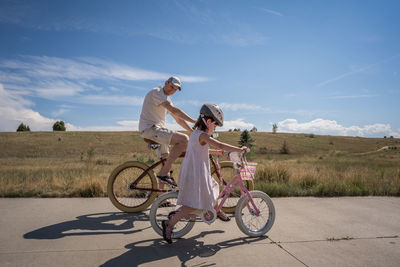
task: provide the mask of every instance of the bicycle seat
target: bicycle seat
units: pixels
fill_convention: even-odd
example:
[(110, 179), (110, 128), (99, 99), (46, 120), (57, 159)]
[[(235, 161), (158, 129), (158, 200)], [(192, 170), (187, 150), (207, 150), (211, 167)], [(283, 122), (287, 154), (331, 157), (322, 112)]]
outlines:
[[(144, 138), (144, 140), (147, 144), (148, 142), (149, 147), (153, 149), (156, 149), (160, 147), (161, 145), (158, 143), (150, 139)], [(185, 153), (187, 152), (182, 152), (180, 156), (179, 154), (179, 157), (185, 157)]]
[(149, 144), (152, 145), (158, 145), (160, 144), (150, 139), (144, 138), (144, 141)]

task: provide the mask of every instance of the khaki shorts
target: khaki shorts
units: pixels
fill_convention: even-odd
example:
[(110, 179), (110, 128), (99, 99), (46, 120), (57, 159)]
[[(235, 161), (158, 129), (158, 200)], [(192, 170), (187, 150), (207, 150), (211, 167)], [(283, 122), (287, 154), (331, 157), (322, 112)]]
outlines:
[(166, 128), (162, 128), (157, 126), (153, 126), (149, 128), (140, 133), (141, 137), (152, 140), (160, 144), (160, 150), (161, 154), (164, 154), (169, 153), (169, 145), (171, 141), (172, 136), (176, 133), (175, 132)]

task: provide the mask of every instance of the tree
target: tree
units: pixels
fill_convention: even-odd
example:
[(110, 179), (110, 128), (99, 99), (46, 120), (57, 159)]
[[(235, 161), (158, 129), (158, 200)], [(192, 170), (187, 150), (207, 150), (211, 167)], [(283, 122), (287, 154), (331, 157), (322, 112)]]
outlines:
[(272, 127), (272, 132), (275, 134), (277, 132), (278, 126), (275, 122)]
[(247, 148), (251, 148), (253, 145), (254, 140), (252, 139), (248, 130), (244, 130), (241, 134), (240, 138), (239, 145), (249, 147)]
[(65, 125), (63, 121), (58, 121), (54, 123), (53, 126), (53, 131), (66, 131), (66, 129)]
[(252, 132), (257, 132), (257, 128), (255, 127), (254, 127), (249, 131)]
[(285, 139), (284, 141), (280, 151), (281, 154), (287, 154), (291, 153), (289, 151), (289, 147)]
[(18, 127), (16, 131), (19, 132), (26, 131), (30, 131), (30, 127), (29, 126), (22, 123), (18, 126)]

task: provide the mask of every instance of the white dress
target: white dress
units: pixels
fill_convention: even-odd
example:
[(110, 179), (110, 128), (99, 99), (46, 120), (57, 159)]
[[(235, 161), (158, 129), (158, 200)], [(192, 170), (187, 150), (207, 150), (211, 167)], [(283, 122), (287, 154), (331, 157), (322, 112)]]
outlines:
[(198, 209), (203, 209), (212, 210), (216, 203), (219, 192), (219, 185), (212, 177), (210, 172), (209, 151), (209, 144), (201, 145), (199, 139), (200, 135), (205, 132), (196, 129), (190, 136), (186, 154), (181, 166), (178, 179), (179, 192), (178, 197), (177, 204), (187, 206)]

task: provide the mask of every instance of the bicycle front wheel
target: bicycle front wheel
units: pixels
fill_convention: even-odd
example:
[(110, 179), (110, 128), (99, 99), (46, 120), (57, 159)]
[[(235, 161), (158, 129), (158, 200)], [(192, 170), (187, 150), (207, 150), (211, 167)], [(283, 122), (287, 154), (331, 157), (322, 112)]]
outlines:
[(256, 237), (261, 236), (268, 232), (274, 224), (275, 216), (275, 210), (274, 205), (270, 197), (266, 193), (259, 191), (251, 191), (250, 193), (255, 205), (258, 209), (260, 213), (257, 216), (255, 209), (253, 205), (246, 194), (241, 197), (236, 208), (235, 215), (236, 222), (240, 230), (247, 235), (251, 237)]
[[(229, 161), (224, 161), (220, 163), (221, 171), (221, 175), (223, 179), (223, 184), (221, 184), (216, 172), (215, 168), (211, 169), (212, 176), (220, 185), (220, 190), (221, 192), (225, 185), (231, 181), (237, 174), (237, 173), (233, 166), (233, 162)], [(234, 213), (238, 202), (241, 196), (240, 186), (236, 186), (230, 194), (226, 200), (223, 205), (222, 210), (227, 213)], [(252, 191), (254, 188), (254, 184), (252, 180), (244, 180), (243, 182), (248, 191)]]
[(107, 191), (109, 198), (115, 207), (124, 212), (139, 212), (145, 210), (154, 200), (158, 196), (156, 191), (158, 187), (157, 181), (152, 170), (148, 171), (134, 187), (133, 184), (139, 176), (143, 174), (148, 167), (146, 164), (135, 161), (130, 161), (122, 164), (113, 170), (108, 180)]
[[(163, 237), (163, 234), (161, 222), (164, 220), (169, 220), (168, 215), (172, 212), (176, 211), (180, 206), (177, 205), (178, 192), (169, 192), (163, 194), (156, 199), (152, 205), (149, 216), (151, 224), (156, 233)], [(193, 227), (195, 223), (194, 219), (182, 219), (175, 225), (172, 234), (172, 238), (179, 238), (185, 235), (190, 232)]]

